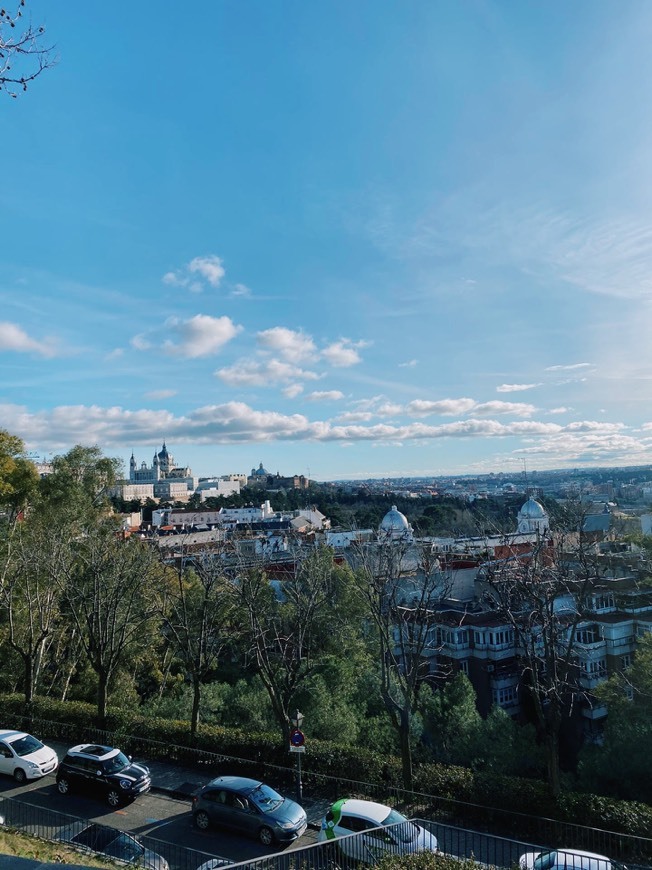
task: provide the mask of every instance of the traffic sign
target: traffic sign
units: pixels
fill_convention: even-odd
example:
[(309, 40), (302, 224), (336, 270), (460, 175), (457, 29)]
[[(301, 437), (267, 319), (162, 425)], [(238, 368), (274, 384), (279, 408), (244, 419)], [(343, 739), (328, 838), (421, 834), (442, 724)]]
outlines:
[(302, 731), (297, 728), (293, 730), (290, 734), (290, 743), (292, 747), (303, 747), (305, 743), (305, 737)]

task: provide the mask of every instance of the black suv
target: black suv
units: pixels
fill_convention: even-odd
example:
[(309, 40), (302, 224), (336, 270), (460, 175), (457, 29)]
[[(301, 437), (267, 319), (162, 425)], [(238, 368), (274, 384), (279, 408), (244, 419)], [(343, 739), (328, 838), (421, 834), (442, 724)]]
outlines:
[(116, 807), (149, 790), (151, 785), (149, 769), (144, 766), (132, 763), (132, 760), (118, 749), (94, 744), (86, 744), (73, 747), (67, 752), (59, 767), (56, 779), (58, 789), (61, 794), (66, 794), (73, 788), (104, 796), (111, 807)]

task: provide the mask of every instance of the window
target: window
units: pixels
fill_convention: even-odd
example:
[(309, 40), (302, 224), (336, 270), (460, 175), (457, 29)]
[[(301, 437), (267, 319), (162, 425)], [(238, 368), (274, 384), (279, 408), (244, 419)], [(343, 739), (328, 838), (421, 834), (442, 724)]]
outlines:
[(599, 642), (602, 639), (595, 627), (590, 627), (592, 628), (578, 629), (577, 634), (577, 641), (581, 644), (591, 644)]
[(514, 634), (512, 630), (504, 629), (506, 630), (494, 631), (490, 632), (489, 639), (490, 637), (490, 646), (497, 647), (502, 647), (513, 644), (514, 640)]
[(515, 685), (498, 689), (494, 689), (492, 693), (494, 703), (502, 707), (512, 705), (518, 702), (518, 687)]
[(580, 668), (585, 675), (592, 677), (606, 676), (606, 659), (603, 659), (596, 660), (582, 661), (580, 664)]
[(460, 671), (466, 675), (468, 676), (469, 672), (469, 664), (468, 660), (464, 660), (459, 662)]
[(631, 653), (627, 653), (620, 657), (620, 665), (623, 670), (630, 668), (632, 664), (632, 658)]
[(364, 819), (352, 816), (342, 815), (338, 825), (340, 827), (357, 833), (365, 830), (369, 825)]

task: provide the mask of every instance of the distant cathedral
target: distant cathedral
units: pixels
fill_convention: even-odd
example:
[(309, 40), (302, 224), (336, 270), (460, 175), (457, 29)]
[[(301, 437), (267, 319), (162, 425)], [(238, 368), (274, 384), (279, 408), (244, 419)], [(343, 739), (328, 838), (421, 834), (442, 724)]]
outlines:
[(168, 452), (165, 442), (163, 442), (162, 448), (158, 453), (154, 453), (152, 464), (150, 467), (143, 461), (138, 469), (134, 454), (131, 455), (129, 481), (133, 483), (153, 483), (163, 480), (183, 480), (192, 479), (192, 470), (188, 467), (176, 467), (173, 455)]

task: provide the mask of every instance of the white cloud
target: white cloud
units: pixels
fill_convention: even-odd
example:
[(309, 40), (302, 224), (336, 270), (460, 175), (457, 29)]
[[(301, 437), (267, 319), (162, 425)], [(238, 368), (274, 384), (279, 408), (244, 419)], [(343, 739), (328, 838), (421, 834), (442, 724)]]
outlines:
[(252, 386), (256, 387), (275, 386), (281, 383), (318, 379), (319, 375), (311, 371), (304, 370), (292, 364), (275, 359), (263, 361), (244, 359), (239, 361), (232, 366), (219, 369), (215, 373), (223, 382), (233, 387)]
[(182, 287), (194, 293), (201, 293), (204, 289), (204, 281), (216, 289), (225, 273), (221, 258), (213, 254), (208, 255), (195, 257), (186, 265), (179, 269), (166, 272), (162, 277), (162, 281), (169, 286)]
[(257, 341), (263, 350), (276, 353), (286, 360), (292, 362), (298, 362), (315, 357), (316, 349), (313, 339), (301, 332), (292, 330), (285, 327), (274, 327), (257, 333)]
[(294, 383), (289, 385), (281, 390), (282, 394), (288, 398), (292, 399), (299, 395), (303, 392), (303, 385)]
[(354, 343), (348, 339), (342, 339), (329, 345), (322, 350), (322, 355), (333, 367), (349, 367), (357, 364), (361, 362), (361, 358), (358, 352), (359, 348), (366, 346), (366, 342), (358, 342)]
[(240, 297), (247, 298), (251, 297), (252, 293), (251, 289), (245, 285), (240, 283), (235, 284), (230, 293), (231, 296), (236, 297)]
[(401, 413), (402, 413), (403, 409), (401, 405), (387, 401), (379, 405), (376, 410), (376, 415), (383, 417), (389, 417), (396, 416)]
[(0, 323), (0, 352), (7, 351), (11, 351), (21, 353), (35, 353), (46, 358), (50, 358), (56, 356), (56, 349), (52, 339), (47, 339), (44, 341), (40, 341), (31, 337), (19, 326), (11, 322), (5, 321)]
[[(366, 422), (373, 418), (374, 414), (368, 411), (357, 411), (353, 412), (345, 412), (337, 416), (337, 420), (341, 422), (351, 423)], [(650, 424), (651, 428), (652, 424)]]
[(333, 401), (343, 399), (344, 395), (341, 391), (335, 390), (328, 391), (314, 391), (307, 395), (306, 399), (310, 401)]
[(409, 368), (414, 367), (418, 364), (416, 359), (411, 359), (411, 360), (402, 363), (398, 363), (400, 368), (411, 367)]
[[(222, 404), (200, 407), (183, 416), (176, 416), (165, 410), (128, 410), (120, 407), (64, 406), (36, 413), (17, 405), (0, 405), (0, 418), (5, 426), (24, 440), (28, 448), (46, 452), (67, 450), (74, 444), (102, 444), (107, 450), (142, 445), (149, 447), (153, 441), (165, 438), (168, 443), (205, 445), (216, 444), (239, 444), (280, 441), (304, 441), (347, 444), (359, 443), (400, 445), (446, 439), (520, 439), (508, 456), (537, 455), (549, 465), (564, 464), (636, 464), (649, 463), (652, 457), (652, 440), (651, 436), (636, 438), (624, 431), (624, 424), (577, 420), (565, 426), (550, 422), (520, 420), (501, 423), (496, 420), (475, 418), (433, 426), (418, 422), (401, 425), (382, 423), (367, 425), (361, 420), (356, 424), (352, 418), (356, 412), (342, 416), (340, 426), (321, 420), (311, 421), (304, 415), (255, 410), (241, 401)], [(652, 422), (643, 426), (649, 434)]]
[(458, 399), (446, 399), (437, 401), (417, 400), (411, 401), (406, 407), (406, 412), (411, 416), (428, 416), (434, 414), (448, 416), (452, 416), (467, 413), (477, 406), (475, 400), (468, 398), (462, 398)]
[(184, 321), (177, 318), (171, 318), (165, 323), (170, 332), (176, 333), (179, 341), (175, 342), (171, 339), (166, 340), (163, 346), (164, 351), (169, 354), (186, 358), (197, 358), (212, 355), (217, 353), (243, 329), (234, 323), (226, 315), (218, 318), (200, 314)]
[(483, 403), (479, 403), (474, 408), (472, 412), (483, 415), (506, 414), (525, 417), (530, 416), (537, 411), (536, 406), (525, 403), (515, 403), (496, 401), (490, 401)]
[(529, 390), (542, 385), (541, 383), (533, 383), (531, 384), (503, 384), (496, 387), (496, 391), (502, 393), (516, 392)]
[(573, 408), (561, 407), (556, 407), (548, 411), (548, 414), (553, 415), (567, 413), (571, 412)]
[(138, 334), (133, 337), (130, 342), (131, 346), (135, 349), (141, 351), (146, 351), (151, 349), (152, 345), (151, 341), (147, 337), (142, 334)]
[(198, 274), (204, 279), (213, 287), (218, 287), (221, 280), (225, 273), (221, 258), (215, 255), (197, 256), (188, 264), (188, 271), (193, 274)]
[(581, 369), (593, 366), (591, 363), (582, 362), (584, 363), (579, 363), (567, 365), (555, 365), (549, 366), (544, 369), (546, 371), (569, 371)]

